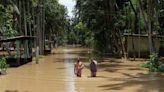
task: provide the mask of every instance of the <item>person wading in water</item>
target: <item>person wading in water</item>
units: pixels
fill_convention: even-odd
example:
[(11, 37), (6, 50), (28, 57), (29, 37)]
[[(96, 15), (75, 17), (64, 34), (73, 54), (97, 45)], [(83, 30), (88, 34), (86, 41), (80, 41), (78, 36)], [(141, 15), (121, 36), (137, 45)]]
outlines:
[(90, 61), (90, 65), (91, 77), (96, 77), (97, 67), (97, 61), (92, 59)]
[(82, 71), (83, 67), (84, 69), (84, 64), (81, 62), (79, 57), (78, 56), (76, 63), (74, 65), (74, 73), (77, 77), (81, 77)]

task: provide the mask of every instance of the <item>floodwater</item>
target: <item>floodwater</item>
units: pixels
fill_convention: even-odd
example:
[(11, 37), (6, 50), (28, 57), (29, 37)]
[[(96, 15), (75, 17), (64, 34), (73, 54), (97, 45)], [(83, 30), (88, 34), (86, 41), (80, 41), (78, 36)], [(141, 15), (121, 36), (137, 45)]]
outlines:
[[(98, 70), (97, 77), (93, 78), (90, 77), (90, 72), (88, 68), (89, 63), (88, 59), (92, 56), (89, 49), (85, 48), (76, 47), (72, 47), (68, 46), (70, 47), (60, 48), (54, 49), (53, 54), (48, 56), (44, 56), (44, 57), (40, 59), (39, 64), (36, 64), (35, 61), (16, 68), (9, 68), (6, 75), (1, 75), (0, 78), (0, 92), (164, 92), (164, 74), (162, 73), (151, 73), (149, 72), (145, 69), (139, 67), (140, 64), (145, 62), (138, 60), (140, 61), (123, 61), (119, 59), (104, 57), (101, 58), (95, 57), (97, 59), (98, 63)], [(82, 72), (82, 77), (80, 78), (75, 76), (73, 70), (74, 63), (76, 59), (79, 55), (80, 56), (85, 65), (85, 67)]]

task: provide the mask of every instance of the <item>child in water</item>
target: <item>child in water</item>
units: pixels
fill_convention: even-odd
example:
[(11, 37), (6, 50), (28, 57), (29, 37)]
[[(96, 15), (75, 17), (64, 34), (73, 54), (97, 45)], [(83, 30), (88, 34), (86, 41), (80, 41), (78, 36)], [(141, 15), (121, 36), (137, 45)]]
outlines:
[(90, 65), (91, 77), (96, 77), (97, 67), (97, 61), (92, 59), (90, 61)]
[(84, 69), (84, 64), (81, 62), (79, 56), (75, 64), (74, 65), (74, 72), (77, 77), (81, 77), (82, 71), (83, 67)]

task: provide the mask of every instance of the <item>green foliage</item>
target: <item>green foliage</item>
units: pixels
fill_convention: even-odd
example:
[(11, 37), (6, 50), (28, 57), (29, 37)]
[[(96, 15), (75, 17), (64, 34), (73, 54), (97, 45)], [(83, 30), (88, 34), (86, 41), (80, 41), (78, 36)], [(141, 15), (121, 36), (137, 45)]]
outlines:
[(1, 70), (4, 69), (6, 70), (9, 66), (10, 65), (6, 63), (6, 59), (4, 58), (0, 58), (0, 68)]
[(159, 2), (160, 2), (158, 6), (159, 10), (159, 16), (158, 17), (160, 30), (161, 35), (163, 35), (164, 33), (164, 21), (163, 23), (164, 19), (164, 1), (163, 0), (159, 0)]
[(93, 33), (92, 33), (88, 31), (86, 34), (85, 41), (85, 45), (88, 47), (93, 47), (94, 43), (94, 37)]
[(85, 44), (85, 40), (87, 33), (88, 29), (86, 28), (85, 24), (84, 24), (81, 22), (80, 22), (76, 25), (75, 25), (74, 29), (75, 31), (77, 43)]
[(37, 6), (38, 2), (38, 0), (31, 0), (32, 2), (32, 4), (35, 8)]
[[(69, 22), (67, 14), (67, 10), (64, 5), (59, 4), (58, 0), (45, 0), (45, 18), (46, 16), (45, 20), (46, 24), (45, 23), (46, 33), (45, 31), (46, 35), (50, 36), (55, 34), (56, 35), (58, 40), (57, 43), (60, 44), (64, 43), (66, 38), (65, 39), (65, 34), (68, 28), (69, 24)], [(48, 38), (47, 36), (46, 38)]]
[[(76, 0), (75, 14), (76, 16), (75, 17), (78, 21), (82, 21), (93, 35), (93, 40), (95, 47), (95, 49), (101, 52), (106, 52), (108, 53), (113, 52), (113, 48), (116, 47), (118, 48), (115, 48), (123, 51), (123, 46), (121, 47), (120, 43), (124, 43), (119, 40), (116, 39), (121, 39), (121, 35), (124, 33), (135, 34), (141, 33), (142, 34), (148, 34), (148, 21), (151, 20), (152, 24), (152, 33), (161, 30), (164, 23), (163, 22), (164, 17), (159, 17), (159, 20), (158, 17), (158, 12), (162, 14), (164, 8), (163, 7), (164, 5), (163, 0), (151, 0), (152, 4), (151, 5), (153, 6), (148, 7), (148, 0), (144, 1), (145, 0)], [(149, 9), (147, 8), (150, 8), (151, 13), (150, 15), (148, 11)], [(159, 9), (157, 9), (157, 6), (159, 6)], [(110, 6), (113, 5), (114, 7)]]
[(64, 6), (59, 4), (57, 0), (46, 0), (45, 9), (47, 10), (45, 11), (46, 17), (46, 27), (48, 31), (53, 31), (53, 32), (55, 31), (59, 33), (61, 33), (60, 31), (64, 30), (66, 23), (68, 22), (66, 18), (67, 16), (67, 10)]
[(86, 24), (80, 21), (81, 22), (74, 20), (72, 20), (77, 22), (75, 22), (71, 25), (72, 27), (72, 29), (68, 31), (67, 35), (68, 33), (68, 43), (71, 44), (80, 44), (84, 46), (91, 47), (92, 47), (94, 41), (93, 40), (94, 35), (92, 33), (87, 27)]
[(158, 54), (154, 53), (155, 54), (150, 55), (150, 60), (146, 63), (141, 65), (141, 67), (148, 68), (150, 71), (155, 72), (164, 72), (164, 66), (159, 60)]
[(159, 61), (158, 54), (154, 53), (151, 55), (150, 56), (150, 65), (149, 69), (152, 71), (156, 71), (158, 69), (159, 65)]
[(17, 31), (15, 30), (13, 30), (13, 6), (9, 4), (10, 5), (4, 5), (0, 4), (0, 16), (1, 14), (0, 23), (0, 31), (2, 35), (9, 37), (15, 36), (17, 33)]
[[(94, 45), (94, 47), (95, 49), (101, 51), (99, 52), (104, 52), (104, 51), (108, 52), (110, 51), (109, 48), (111, 43), (110, 40), (111, 36), (110, 35), (113, 28), (113, 23), (109, 20), (110, 14), (107, 9), (108, 8), (106, 4), (111, 3), (111, 1), (106, 1), (88, 0), (90, 1), (84, 0), (76, 0), (75, 15), (78, 15), (74, 17), (81, 22), (86, 26), (84, 27), (81, 26), (82, 29), (79, 30), (83, 31), (81, 30), (88, 30), (84, 32), (86, 33), (81, 32), (83, 33), (80, 34), (84, 36), (79, 36), (83, 40), (79, 43), (83, 44), (84, 43), (88, 43), (90, 45)], [(104, 2), (108, 2), (105, 4), (104, 6)], [(74, 26), (76, 26), (75, 28), (77, 29), (77, 25)], [(78, 26), (80, 26), (79, 24)], [(102, 49), (103, 47), (103, 51)]]
[(144, 68), (149, 68), (150, 67), (150, 63), (149, 62), (139, 65)]

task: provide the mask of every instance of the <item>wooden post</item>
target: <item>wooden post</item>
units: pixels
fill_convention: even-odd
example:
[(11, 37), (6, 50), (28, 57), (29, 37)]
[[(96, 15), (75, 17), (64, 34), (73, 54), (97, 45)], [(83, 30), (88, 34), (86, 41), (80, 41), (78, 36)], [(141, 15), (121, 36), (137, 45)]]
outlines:
[(16, 54), (17, 64), (20, 65), (20, 41), (18, 40), (16, 40)]
[(39, 56), (39, 46), (37, 46), (36, 49), (36, 64), (38, 64)]

